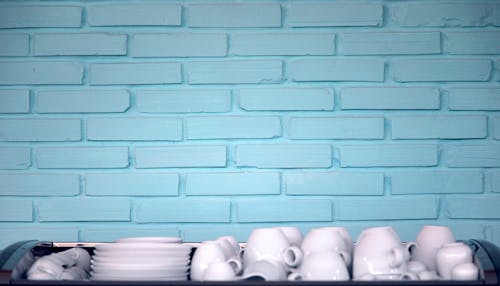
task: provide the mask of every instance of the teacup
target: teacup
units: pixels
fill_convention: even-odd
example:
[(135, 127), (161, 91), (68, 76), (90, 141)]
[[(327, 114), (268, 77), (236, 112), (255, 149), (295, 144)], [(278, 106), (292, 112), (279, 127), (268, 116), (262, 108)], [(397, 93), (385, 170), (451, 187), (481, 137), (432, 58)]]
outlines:
[(222, 236), (217, 239), (218, 240), (224, 240), (228, 241), (231, 245), (234, 251), (235, 255), (237, 255), (239, 256), (241, 249), (241, 248), (238, 242), (234, 236)]
[(191, 280), (198, 281), (202, 281), (204, 276), (204, 272), (206, 271), (210, 264), (221, 262), (226, 262), (232, 266), (234, 273), (240, 272), (242, 268), (241, 261), (236, 258), (228, 258), (219, 244), (214, 242), (204, 242), (197, 248), (193, 255), (191, 262), (191, 267), (190, 274)]
[(297, 266), (300, 262), (302, 258), (302, 251), (296, 246), (291, 246), (289, 241), (281, 230), (277, 228), (258, 228), (253, 230), (249, 237), (243, 253), (243, 261), (244, 265), (250, 265), (261, 260), (272, 260), (284, 266)]
[(436, 255), (436, 261), (439, 275), (444, 279), (452, 279), (452, 269), (459, 264), (472, 262), (472, 252), (471, 248), (467, 245), (461, 242), (457, 242), (453, 243), (449, 243), (442, 246), (438, 251)]
[(283, 281), (287, 279), (287, 274), (285, 268), (279, 263), (275, 261), (271, 260), (261, 260), (248, 264), (245, 268), (243, 274), (241, 278), (244, 280), (253, 280), (276, 281)]
[(301, 248), (305, 256), (315, 253), (325, 252), (329, 252), (333, 251), (338, 253), (344, 260), (346, 265), (350, 266), (352, 259), (351, 255), (349, 251), (349, 246), (347, 246), (345, 241), (339, 231), (331, 228), (316, 228), (309, 231), (301, 245)]
[(337, 252), (315, 252), (304, 257), (304, 258), (299, 268), (288, 276), (289, 281), (294, 281), (301, 280), (308, 281), (347, 281), (350, 279), (348, 270), (344, 260)]
[(470, 263), (463, 263), (459, 264), (454, 267), (453, 268), (451, 274), (451, 279), (457, 281), (468, 281), (477, 280), (479, 275), (479, 270), (477, 266), (473, 263), (468, 262)]
[(445, 244), (455, 242), (455, 238), (450, 228), (445, 226), (429, 225), (424, 225), (418, 234), (415, 241), (416, 247), (413, 248), (411, 252), (411, 260), (415, 260), (423, 262), (428, 270), (433, 271), (437, 271), (436, 257), (437, 251)]
[(227, 262), (214, 262), (216, 263), (209, 264), (206, 270), (204, 271), (202, 280), (205, 281), (232, 281), (236, 279), (236, 276), (233, 267)]
[(370, 280), (365, 277), (375, 276), (376, 277), (399, 277), (405, 280), (405, 275), (412, 277), (407, 270), (407, 263), (409, 259), (409, 248), (413, 245), (409, 243), (403, 246), (397, 233), (390, 227), (375, 227), (364, 230), (360, 235), (354, 249), (353, 272), (353, 277), (358, 280)]
[(436, 271), (425, 270), (417, 274), (419, 280), (425, 281), (440, 280), (440, 278)]
[(426, 271), (425, 263), (418, 261), (414, 260), (416, 261), (408, 261), (407, 266), (408, 273), (409, 272), (415, 274), (422, 273), (420, 272)]

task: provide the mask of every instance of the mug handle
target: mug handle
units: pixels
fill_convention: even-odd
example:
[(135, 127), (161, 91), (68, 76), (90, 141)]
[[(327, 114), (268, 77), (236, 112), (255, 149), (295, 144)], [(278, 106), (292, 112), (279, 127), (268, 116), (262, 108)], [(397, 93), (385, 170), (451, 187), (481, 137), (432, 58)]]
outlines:
[(350, 256), (349, 252), (341, 250), (340, 252), (339, 250), (339, 254), (343, 260), (346, 265), (346, 266), (350, 266), (352, 261), (351, 254)]
[(227, 263), (232, 267), (235, 274), (236, 275), (238, 275), (242, 272), (243, 268), (241, 260), (236, 257), (232, 257), (227, 260)]
[(301, 281), (302, 279), (302, 274), (301, 276), (300, 272), (293, 272), (288, 275), (288, 281)]
[(285, 249), (283, 254), (283, 258), (285, 262), (288, 266), (293, 267), (298, 266), (301, 262), (303, 257), (303, 253), (301, 249), (299, 247), (295, 246), (290, 246)]
[(418, 248), (418, 244), (415, 242), (407, 242), (405, 246), (406, 250), (407, 250), (408, 260), (412, 257), (415, 250), (416, 249)]
[(395, 268), (400, 266), (400, 265), (404, 263), (405, 259), (405, 253), (406, 249), (404, 249), (401, 247), (395, 247), (390, 250), (388, 258), (389, 258), (389, 265), (391, 268)]

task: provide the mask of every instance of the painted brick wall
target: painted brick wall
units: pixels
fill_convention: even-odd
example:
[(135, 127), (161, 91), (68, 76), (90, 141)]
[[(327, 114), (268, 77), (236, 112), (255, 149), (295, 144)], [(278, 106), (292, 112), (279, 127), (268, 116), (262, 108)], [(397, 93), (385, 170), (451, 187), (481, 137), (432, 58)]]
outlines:
[(77, 1), (1, 1), (0, 8), (0, 247), (21, 239), (45, 239), (57, 241), (108, 241), (124, 236), (180, 235), (187, 241), (200, 241), (231, 233), (243, 242), (255, 226), (294, 225), (304, 229), (325, 225), (345, 225), (355, 238), (363, 228), (376, 225), (393, 225), (404, 240), (411, 240), (423, 224), (449, 224), (458, 238), (484, 238), (500, 243), (500, 1), (320, 1)]

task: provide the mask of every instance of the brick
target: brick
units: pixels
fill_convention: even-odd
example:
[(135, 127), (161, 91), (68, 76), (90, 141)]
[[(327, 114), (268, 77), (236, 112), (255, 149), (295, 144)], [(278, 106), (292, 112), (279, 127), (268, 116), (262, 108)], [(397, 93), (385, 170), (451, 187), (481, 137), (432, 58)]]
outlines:
[(448, 88), (449, 108), (451, 110), (500, 110), (500, 88)]
[(86, 242), (113, 242), (119, 239), (127, 237), (179, 237), (179, 232), (175, 227), (170, 228), (160, 227), (148, 227), (126, 226), (121, 227), (87, 227), (81, 230), (81, 241)]
[(360, 110), (371, 109), (375, 110), (384, 109), (425, 110), (432, 110), (439, 109), (440, 105), (440, 93), (438, 88), (428, 87), (347, 87), (341, 89), (341, 109), (345, 110), (356, 109), (362, 109)]
[(50, 33), (45, 34), (35, 34), (33, 38), (34, 44), (33, 52), (35, 56), (69, 55), (126, 55), (127, 51), (127, 35), (123, 34), (113, 33)]
[(93, 168), (124, 168), (129, 165), (128, 156), (128, 147), (122, 147), (102, 146), (98, 147), (82, 146), (80, 147), (39, 147), (36, 151), (36, 160), (38, 168), (44, 169), (65, 168), (74, 168), (78, 169)]
[(0, 236), (0, 248), (6, 247), (14, 243), (25, 240), (28, 238), (34, 240), (60, 242), (74, 242), (78, 241), (79, 231), (77, 227), (46, 226), (42, 226), (34, 224), (30, 224), (29, 226), (23, 225), (22, 226), (16, 225), (17, 226), (8, 225), (0, 226), (0, 232), (2, 232), (2, 236)]
[(194, 90), (184, 89), (182, 90), (136, 90), (135, 95), (136, 106), (139, 112), (152, 113), (177, 113), (200, 112), (228, 112), (231, 108), (231, 92), (228, 90)]
[(227, 53), (227, 38), (226, 34), (176, 33), (157, 33), (155, 34), (149, 33), (147, 34), (134, 34), (131, 38), (131, 56), (136, 57), (210, 57), (225, 56)]
[(135, 147), (135, 160), (136, 168), (157, 168), (180, 167), (226, 167), (226, 146), (210, 145), (212, 146), (194, 145), (190, 145), (184, 146), (179, 145), (175, 146), (155, 147)]
[(441, 41), (439, 32), (358, 32), (356, 33), (345, 33), (343, 36), (343, 54), (348, 55), (393, 55), (416, 54), (439, 54), (441, 51)]
[(179, 178), (178, 174), (172, 173), (90, 173), (85, 175), (85, 193), (90, 196), (178, 196)]
[(290, 63), (290, 78), (294, 81), (300, 82), (315, 81), (357, 81), (380, 82), (384, 81), (384, 61), (376, 59), (298, 59), (300, 60), (295, 60)]
[(77, 141), (81, 140), (81, 121), (78, 119), (40, 119), (42, 118), (30, 119), (25, 118), (21, 119), (0, 119), (0, 141)]
[(90, 85), (96, 85), (119, 84), (159, 84), (178, 83), (182, 82), (181, 69), (181, 65), (178, 63), (169, 63), (151, 62), (147, 63), (143, 62), (141, 63), (96, 63), (90, 64)]
[(104, 90), (83, 89), (79, 90), (45, 90), (36, 92), (35, 110), (40, 113), (81, 113), (122, 112), (126, 111), (130, 105), (129, 91), (125, 90)]
[[(2, 44), (0, 47), (0, 56), (29, 56), (29, 34), (2, 34), (0, 37), (0, 41)], [(0, 22), (2, 21), (0, 17)]]
[(84, 67), (82, 63), (66, 61), (55, 62), (47, 61), (29, 61), (24, 62), (0, 62), (0, 85), (14, 85), (18, 84), (22, 85), (37, 84), (81, 84), (83, 80)]
[(383, 26), (383, 6), (379, 4), (361, 3), (340, 3), (318, 2), (302, 1), (304, 2), (294, 2), (290, 3), (286, 6), (287, 12), (287, 16), (285, 19), (285, 25), (293, 27), (311, 27), (362, 26)]
[(461, 116), (449, 115), (445, 115), (441, 116), (395, 116), (391, 118), (392, 132), (392, 139), (464, 139), (485, 138), (487, 135), (487, 121), (485, 116), (477, 115), (465, 115)]
[(80, 176), (76, 174), (29, 173), (5, 173), (0, 175), (0, 195), (23, 196), (75, 196), (80, 194)]
[(444, 34), (445, 38), (444, 45), (444, 52), (451, 54), (498, 54), (500, 50), (500, 32), (490, 31), (475, 31), (473, 32), (448, 32)]
[(500, 116), (497, 116), (493, 118), (493, 135), (495, 139), (500, 140)]
[(300, 172), (296, 173), (289, 173), (285, 174), (285, 183), (287, 195), (325, 195), (329, 196), (370, 195), (383, 195), (384, 189), (384, 174), (372, 172)]
[(128, 199), (116, 198), (81, 198), (58, 198), (42, 200), (39, 200), (36, 205), (38, 213), (38, 220), (41, 222), (63, 222), (73, 221), (77, 222), (96, 221), (130, 221), (130, 203)]
[(326, 88), (279, 88), (269, 89), (264, 88), (260, 89), (241, 89), (237, 91), (239, 102), (239, 106), (243, 109), (249, 111), (269, 110), (284, 111), (315, 110), (333, 110), (334, 106), (334, 90)]
[(140, 223), (165, 222), (226, 222), (226, 223), (230, 221), (230, 202), (227, 200), (219, 200), (209, 199), (205, 200), (197, 199), (177, 199), (158, 199), (137, 201), (135, 205), (135, 222)]
[(241, 27), (281, 27), (281, 8), (279, 3), (236, 3), (226, 2), (222, 5), (219, 3), (196, 3), (187, 5), (187, 23), (188, 27), (218, 27), (222, 28)]
[(483, 176), (481, 172), (465, 171), (421, 171), (407, 172), (397, 172), (390, 174), (391, 182), (391, 193), (400, 195), (413, 194), (441, 194), (464, 193), (479, 193), (483, 192)]
[(153, 3), (121, 4), (114, 3), (110, 4), (100, 4), (90, 5), (87, 9), (87, 21), (90, 26), (180, 26), (182, 9), (181, 5), (176, 3)]
[(236, 55), (311, 55), (331, 55), (335, 54), (335, 34), (301, 33), (253, 33), (251, 34), (236, 34), (231, 36), (231, 48), (230, 53)]
[(340, 147), (340, 163), (341, 167), (403, 167), (407, 166), (422, 167), (436, 166), (438, 163), (438, 150), (437, 145), (429, 144), (372, 144), (370, 145), (346, 145)]
[(0, 90), (0, 113), (28, 113), (30, 110), (30, 94), (29, 90), (23, 89), (16, 90)]
[(436, 219), (438, 215), (438, 198), (431, 196), (424, 196), (398, 197), (360, 198), (338, 199), (334, 200), (335, 212), (334, 216), (335, 220), (347, 221), (366, 220), (423, 219)]
[(33, 203), (31, 200), (19, 199), (11, 199), (3, 198), (0, 202), (0, 222), (33, 222)]
[(221, 173), (190, 173), (186, 175), (186, 195), (191, 196), (220, 195), (271, 195), (280, 193), (280, 174), (273, 172), (244, 172), (223, 172)]
[(82, 21), (82, 8), (75, 6), (43, 5), (0, 5), (0, 28), (31, 28), (54, 27), (81, 27)]
[(31, 151), (29, 147), (7, 147), (3, 146), (5, 147), (0, 147), (0, 169), (14, 170), (19, 169), (27, 169), (31, 164)]
[(291, 139), (384, 139), (384, 117), (349, 117), (343, 116), (341, 117), (293, 117), (290, 119), (289, 134)]
[(255, 60), (251, 61), (247, 60), (233, 60), (231, 61), (219, 61), (191, 62), (187, 63), (187, 70), (188, 82), (191, 84), (219, 84), (256, 83), (275, 83), (282, 80), (282, 61), (270, 60), (266, 61), (262, 60)]
[(330, 145), (317, 145), (279, 144), (255, 144), (253, 145), (240, 145), (236, 146), (235, 164), (239, 167), (276, 168), (326, 168), (331, 166), (332, 162), (332, 150)]
[(500, 17), (495, 10), (498, 10), (498, 4), (490, 3), (425, 3), (412, 2), (408, 3), (401, 3), (395, 6), (391, 14), (390, 20), (403, 27), (479, 27), (491, 25), (497, 26), (500, 25)]
[(448, 146), (445, 151), (445, 158), (446, 166), (451, 167), (500, 167), (500, 146), (496, 144), (491, 144), (487, 145), (466, 145)]
[(499, 81), (500, 81), (500, 60), (496, 60), (494, 63), (494, 67), (495, 71), (494, 76), (494, 80)]
[(281, 125), (280, 118), (275, 116), (219, 116), (205, 117), (192, 117), (186, 118), (187, 139), (222, 139), (253, 138), (275, 138), (281, 136)]
[(482, 219), (496, 219), (500, 218), (500, 213), (498, 210), (498, 205), (500, 202), (500, 196), (495, 194), (484, 194), (486, 195), (478, 196), (464, 195), (446, 196), (444, 201), (446, 217), (451, 218)]
[(500, 171), (494, 171), (488, 174), (488, 182), (490, 189), (494, 192), (500, 193)]
[(259, 199), (254, 200), (240, 200), (236, 202), (236, 213), (237, 221), (245, 223), (250, 222), (300, 222), (323, 221), (332, 221), (332, 204), (330, 200), (322, 200), (290, 199), (286, 200), (280, 199), (267, 200)]
[(408, 59), (396, 60), (393, 62), (394, 72), (394, 80), (398, 82), (415, 82), (428, 81), (432, 82), (449, 81), (488, 81), (492, 70), (490, 60), (482, 59)]
[(96, 141), (115, 140), (141, 141), (148, 140), (156, 141), (161, 140), (179, 141), (182, 140), (182, 120), (177, 118), (138, 117), (116, 118), (108, 117), (110, 118), (91, 118), (87, 119), (87, 139)]

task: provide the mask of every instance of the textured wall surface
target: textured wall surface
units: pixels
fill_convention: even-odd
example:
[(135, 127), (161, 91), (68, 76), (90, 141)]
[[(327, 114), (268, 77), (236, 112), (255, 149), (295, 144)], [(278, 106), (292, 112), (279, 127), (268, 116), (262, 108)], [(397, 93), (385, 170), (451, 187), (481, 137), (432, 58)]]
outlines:
[(404, 240), (412, 240), (423, 224), (450, 225), (458, 238), (484, 238), (500, 243), (500, 1), (197, 1), (1, 1), (0, 8), (0, 247), (21, 239), (45, 239), (57, 241), (108, 241), (125, 236), (180, 235), (187, 241), (200, 241), (231, 233), (243, 242), (253, 227), (291, 224), (304, 230), (323, 225), (345, 225), (355, 238), (364, 227), (392, 224)]

